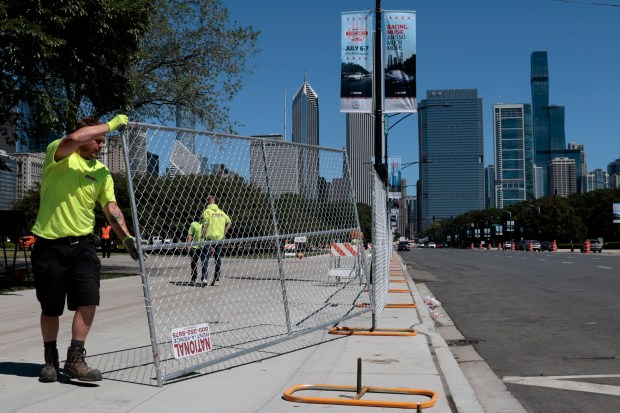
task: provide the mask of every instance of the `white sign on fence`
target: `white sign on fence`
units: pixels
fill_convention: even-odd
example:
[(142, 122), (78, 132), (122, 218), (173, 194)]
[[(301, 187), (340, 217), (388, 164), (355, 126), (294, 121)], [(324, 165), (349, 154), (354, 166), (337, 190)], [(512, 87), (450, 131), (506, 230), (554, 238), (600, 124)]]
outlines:
[(206, 323), (197, 325), (172, 329), (171, 333), (174, 355), (176, 359), (182, 358), (203, 353), (210, 351), (212, 347), (211, 343), (210, 332), (208, 324)]

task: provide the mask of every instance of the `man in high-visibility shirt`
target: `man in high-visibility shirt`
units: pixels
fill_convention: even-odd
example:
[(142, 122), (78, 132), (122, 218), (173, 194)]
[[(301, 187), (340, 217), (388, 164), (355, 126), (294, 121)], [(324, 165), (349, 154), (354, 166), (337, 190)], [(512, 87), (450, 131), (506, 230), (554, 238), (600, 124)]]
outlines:
[[(190, 285), (194, 285), (197, 278), (197, 264), (199, 259), (201, 259), (203, 263), (205, 259), (204, 248), (196, 245), (187, 248), (191, 258), (191, 278)], [(196, 215), (196, 219), (191, 223), (189, 228), (187, 238), (187, 242), (198, 242), (202, 240), (202, 212), (198, 212)]]
[[(227, 214), (218, 207), (214, 202), (215, 199), (213, 195), (209, 195), (207, 198), (208, 205), (202, 216), (202, 240), (223, 240), (226, 234), (231, 225), (231, 221)], [(215, 244), (204, 246), (208, 249), (202, 262), (202, 286), (205, 287), (208, 279), (208, 262), (211, 255), (215, 256), (215, 263), (214, 278), (210, 285), (213, 286), (219, 281), (221, 269), (221, 244)]]
[(64, 367), (64, 375), (84, 381), (101, 381), (102, 376), (100, 371), (89, 367), (85, 361), (86, 352), (84, 344), (93, 322), (96, 308), (100, 301), (100, 262), (92, 235), (94, 227), (96, 202), (101, 205), (106, 218), (132, 258), (137, 261), (138, 257), (135, 240), (130, 234), (120, 208), (116, 202), (112, 177), (107, 167), (96, 159), (103, 148), (107, 133), (125, 126), (128, 120), (126, 115), (118, 115), (105, 124), (94, 118), (84, 118), (78, 122), (78, 130), (49, 144), (46, 151), (40, 193), (40, 205), (32, 232), (38, 237), (31, 256), (35, 283), (36, 295), (41, 307), (40, 323), (44, 347), (45, 364), (39, 376), (41, 382), (57, 382), (59, 371), (59, 358), (56, 341), (59, 331), (59, 318), (63, 313), (66, 301), (68, 309), (74, 312), (71, 334), (71, 342)]
[(101, 226), (101, 241), (102, 257), (105, 258), (110, 258), (111, 250), (111, 232), (112, 228), (107, 221)]

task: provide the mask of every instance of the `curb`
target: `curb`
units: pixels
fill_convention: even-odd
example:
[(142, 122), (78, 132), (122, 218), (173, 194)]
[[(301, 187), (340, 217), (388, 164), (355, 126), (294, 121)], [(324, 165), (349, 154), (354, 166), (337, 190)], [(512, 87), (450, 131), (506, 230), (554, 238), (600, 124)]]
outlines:
[(427, 336), (431, 348), (434, 353), (434, 358), (438, 366), (439, 372), (445, 381), (447, 390), (453, 402), (457, 412), (478, 413), (484, 413), (484, 410), (476, 397), (475, 393), (461, 369), (444, 339), (438, 334), (434, 321), (431, 317), (427, 306), (419, 292), (415, 287), (415, 283), (407, 270), (400, 257), (397, 253), (396, 255), (403, 272), (407, 275), (407, 282), (414, 286), (411, 290), (414, 300), (417, 305), (417, 311), (423, 324), (415, 330), (420, 334)]

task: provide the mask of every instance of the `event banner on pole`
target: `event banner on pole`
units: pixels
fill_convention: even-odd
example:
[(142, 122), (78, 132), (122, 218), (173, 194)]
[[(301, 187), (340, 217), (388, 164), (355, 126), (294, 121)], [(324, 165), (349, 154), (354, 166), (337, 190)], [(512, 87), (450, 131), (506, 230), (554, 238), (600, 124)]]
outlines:
[(372, 49), (372, 19), (367, 19), (370, 13), (366, 12), (342, 12), (341, 55), (341, 100), (340, 108), (341, 112), (366, 113), (372, 112), (372, 77), (373, 58)]
[(385, 98), (384, 103), (384, 113), (393, 113), (416, 112), (416, 14), (412, 11), (387, 11), (383, 13), (382, 25), (384, 29), (383, 34), (383, 60), (385, 84), (384, 89)]

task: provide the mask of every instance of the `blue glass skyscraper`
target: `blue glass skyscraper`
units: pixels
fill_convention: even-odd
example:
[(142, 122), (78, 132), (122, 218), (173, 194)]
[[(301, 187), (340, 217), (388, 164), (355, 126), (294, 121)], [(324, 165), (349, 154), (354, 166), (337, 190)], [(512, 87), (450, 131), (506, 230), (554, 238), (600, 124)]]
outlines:
[(531, 113), (531, 106), (527, 104), (494, 104), (493, 109), (494, 113), (493, 120), (495, 163), (496, 207), (501, 208), (527, 200), (534, 200), (534, 170)]
[(426, 98), (420, 102), (418, 115), (420, 144), (420, 176), (421, 184), (418, 193), (418, 203), (421, 230), (425, 229), (435, 220), (448, 219), (472, 210), (483, 210), (485, 206), (483, 131), (482, 100), (475, 89), (456, 89), (454, 90), (430, 90), (426, 92)]

